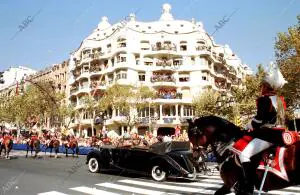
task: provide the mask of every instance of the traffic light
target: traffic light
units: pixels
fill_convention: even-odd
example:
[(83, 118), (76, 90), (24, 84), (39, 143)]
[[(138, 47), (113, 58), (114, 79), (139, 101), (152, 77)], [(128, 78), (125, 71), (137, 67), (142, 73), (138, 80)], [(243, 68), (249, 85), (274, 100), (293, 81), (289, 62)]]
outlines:
[(3, 76), (4, 72), (0, 72), (0, 84), (4, 84), (4, 80)]
[(240, 116), (236, 116), (235, 119), (235, 125), (240, 127), (242, 125), (241, 121), (241, 117)]

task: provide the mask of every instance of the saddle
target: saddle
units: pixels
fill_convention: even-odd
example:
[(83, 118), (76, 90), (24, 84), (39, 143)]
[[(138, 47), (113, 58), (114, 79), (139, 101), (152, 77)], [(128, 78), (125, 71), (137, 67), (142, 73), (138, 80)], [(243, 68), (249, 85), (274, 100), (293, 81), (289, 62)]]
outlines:
[[(291, 151), (290, 146), (294, 144), (298, 141), (299, 134), (295, 132), (293, 132), (287, 131), (282, 134), (288, 134), (285, 136), (289, 136), (293, 137), (291, 139), (287, 139), (289, 144), (285, 146), (273, 146), (252, 157), (252, 159), (257, 159), (253, 161), (258, 164), (257, 172), (258, 171), (263, 171), (263, 173), (266, 169), (266, 165), (271, 162), (269, 172), (273, 173), (273, 174), (282, 179), (289, 182), (289, 178), (288, 178), (286, 166), (288, 165), (287, 159), (285, 158), (288, 151), (288, 156), (290, 156), (294, 154), (293, 149)], [(234, 147), (230, 149), (235, 155), (235, 161), (237, 165), (241, 166), (238, 156), (252, 139), (254, 139), (249, 136), (244, 136), (243, 138), (234, 143)]]

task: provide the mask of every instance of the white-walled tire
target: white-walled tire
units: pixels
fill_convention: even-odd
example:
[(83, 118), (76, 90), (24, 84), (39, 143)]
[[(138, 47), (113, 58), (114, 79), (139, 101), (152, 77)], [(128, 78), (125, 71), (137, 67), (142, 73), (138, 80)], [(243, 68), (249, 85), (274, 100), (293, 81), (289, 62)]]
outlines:
[(152, 178), (156, 181), (157, 181), (161, 182), (166, 180), (167, 176), (167, 173), (162, 169), (163, 168), (157, 165), (156, 165), (152, 167), (151, 174)]
[(99, 161), (95, 158), (93, 158), (93, 157), (89, 159), (88, 166), (90, 172), (94, 173), (98, 173), (100, 170), (100, 165)]

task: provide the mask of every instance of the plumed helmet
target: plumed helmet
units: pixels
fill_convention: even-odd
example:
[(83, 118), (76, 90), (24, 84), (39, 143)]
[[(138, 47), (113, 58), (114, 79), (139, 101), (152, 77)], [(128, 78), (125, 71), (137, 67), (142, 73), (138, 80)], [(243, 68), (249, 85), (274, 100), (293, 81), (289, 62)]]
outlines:
[(269, 70), (266, 75), (263, 81), (264, 83), (268, 83), (274, 90), (282, 88), (287, 82), (280, 71), (280, 70), (277, 64), (274, 64), (272, 61), (269, 66)]

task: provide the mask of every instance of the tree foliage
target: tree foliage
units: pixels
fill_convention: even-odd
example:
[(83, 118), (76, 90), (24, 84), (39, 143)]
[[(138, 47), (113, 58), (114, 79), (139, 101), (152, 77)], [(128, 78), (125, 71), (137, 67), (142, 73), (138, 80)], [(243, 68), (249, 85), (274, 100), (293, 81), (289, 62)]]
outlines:
[(30, 128), (34, 123), (44, 124), (46, 118), (49, 117), (49, 118), (54, 117), (58, 115), (59, 105), (62, 98), (61, 94), (56, 94), (55, 91), (52, 87), (51, 83), (47, 82), (29, 82), (25, 90), (20, 93), (14, 96), (4, 98), (1, 104), (0, 119), (5, 122), (16, 124), (19, 126), (26, 126)]
[(207, 89), (198, 95), (193, 98), (193, 108), (194, 106), (196, 116), (201, 116), (216, 115), (219, 113), (217, 107), (217, 101), (220, 95), (216, 92), (211, 89)]
[(103, 96), (99, 101), (98, 105), (99, 105), (100, 110), (104, 111), (109, 109), (109, 108), (118, 110), (121, 113), (119, 114), (125, 118), (126, 119), (124, 119), (128, 126), (132, 126), (136, 123), (137, 115), (134, 111), (135, 110), (141, 109), (147, 107), (151, 103), (151, 99), (155, 96), (155, 94), (151, 88), (144, 86), (136, 88), (132, 86), (127, 86), (115, 84), (106, 90)]
[(243, 87), (232, 87), (231, 89), (231, 93), (235, 101), (235, 110), (240, 114), (244, 116), (248, 116), (253, 115), (256, 109), (256, 100), (260, 95), (260, 85), (265, 75), (265, 73), (264, 69), (262, 65), (258, 65), (258, 70), (256, 74), (254, 75), (249, 75), (245, 78), (244, 85)]
[(281, 70), (283, 75), (288, 82), (283, 88), (281, 92), (284, 96), (289, 107), (295, 108), (298, 103), (299, 106), (300, 100), (300, 14), (297, 18), (298, 20), (297, 24), (288, 28), (287, 32), (278, 33), (276, 40), (275, 47), (276, 60)]
[(67, 128), (68, 129), (70, 125), (70, 124), (78, 115), (78, 110), (76, 110), (74, 106), (70, 104), (69, 105), (63, 104), (61, 104), (58, 111), (58, 118), (59, 118), (61, 123), (65, 123)]

